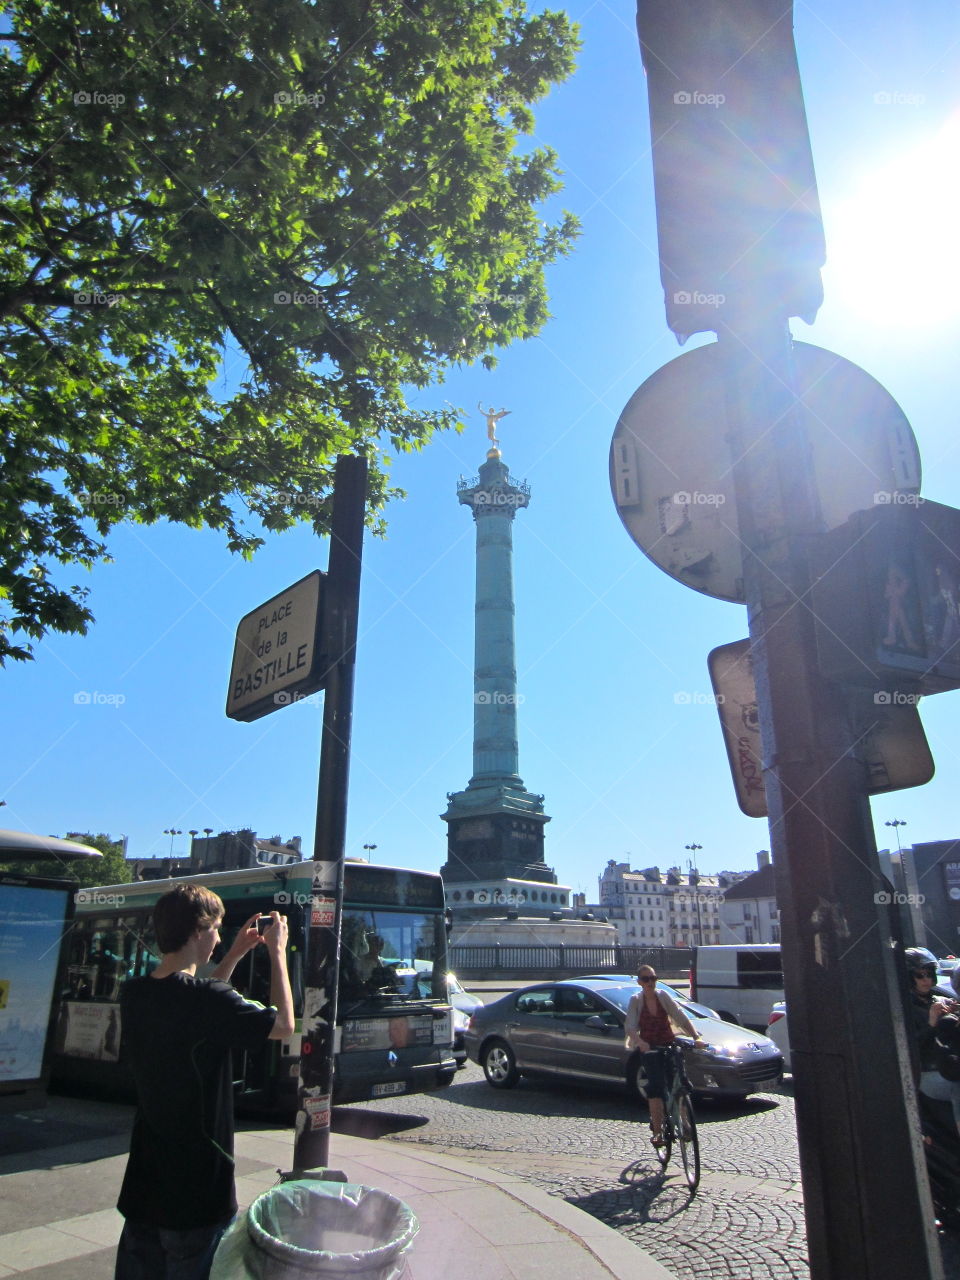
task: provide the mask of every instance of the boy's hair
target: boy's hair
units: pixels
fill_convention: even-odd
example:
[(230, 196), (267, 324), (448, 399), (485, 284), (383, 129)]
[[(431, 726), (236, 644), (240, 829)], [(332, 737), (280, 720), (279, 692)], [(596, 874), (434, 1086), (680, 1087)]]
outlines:
[(153, 911), (153, 922), (159, 951), (163, 954), (179, 951), (187, 944), (197, 929), (213, 926), (222, 921), (224, 914), (224, 906), (220, 897), (203, 886), (179, 885), (158, 899)]

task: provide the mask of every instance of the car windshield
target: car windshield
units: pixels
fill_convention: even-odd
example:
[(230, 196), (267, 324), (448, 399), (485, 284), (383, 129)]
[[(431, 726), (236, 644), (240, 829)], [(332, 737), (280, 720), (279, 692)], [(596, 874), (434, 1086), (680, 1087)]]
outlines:
[[(616, 1006), (623, 1012), (627, 1011), (631, 997), (637, 993), (639, 989), (638, 985), (624, 986), (599, 987), (598, 993)], [(668, 991), (677, 1001), (686, 1014), (692, 1018), (701, 1018), (706, 1014), (696, 1005), (664, 983), (658, 983), (658, 990)]]
[(640, 989), (636, 986), (623, 986), (600, 987), (597, 993), (612, 1003), (626, 1013), (631, 997)]

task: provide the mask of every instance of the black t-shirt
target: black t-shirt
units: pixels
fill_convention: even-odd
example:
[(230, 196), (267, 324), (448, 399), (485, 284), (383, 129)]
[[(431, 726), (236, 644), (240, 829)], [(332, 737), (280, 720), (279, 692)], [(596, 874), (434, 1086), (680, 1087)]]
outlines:
[(120, 1213), (136, 1222), (174, 1229), (212, 1226), (228, 1219), (237, 1210), (233, 1171), (233, 1106), (231, 1048), (257, 1050), (266, 1043), (277, 1013), (239, 995), (233, 987), (219, 980), (201, 979), (179, 972), (162, 979), (147, 977), (127, 981), (121, 988), (122, 1054), (134, 1077), (138, 1098), (129, 1159), (117, 1205)]

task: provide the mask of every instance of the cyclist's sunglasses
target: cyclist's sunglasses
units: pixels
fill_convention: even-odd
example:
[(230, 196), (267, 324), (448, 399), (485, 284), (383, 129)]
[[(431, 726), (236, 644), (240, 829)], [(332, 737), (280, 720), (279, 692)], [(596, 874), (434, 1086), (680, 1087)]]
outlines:
[(936, 967), (932, 965), (926, 965), (912, 971), (915, 978), (924, 977), (935, 978), (937, 975)]
[(638, 981), (642, 983), (646, 983), (651, 982), (655, 983), (657, 981), (657, 977), (655, 975), (639, 976), (638, 974)]

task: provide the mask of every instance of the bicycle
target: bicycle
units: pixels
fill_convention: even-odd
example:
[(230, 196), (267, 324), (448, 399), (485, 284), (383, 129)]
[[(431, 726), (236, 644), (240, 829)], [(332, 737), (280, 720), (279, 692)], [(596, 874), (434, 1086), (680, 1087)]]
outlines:
[(655, 1149), (661, 1167), (665, 1169), (675, 1144), (679, 1149), (685, 1179), (692, 1199), (700, 1182), (700, 1157), (697, 1130), (689, 1089), (683, 1065), (683, 1054), (680, 1044), (675, 1043), (660, 1049), (664, 1059), (664, 1072), (666, 1087), (664, 1105), (663, 1144)]

